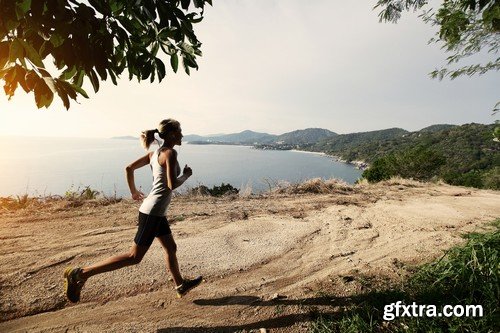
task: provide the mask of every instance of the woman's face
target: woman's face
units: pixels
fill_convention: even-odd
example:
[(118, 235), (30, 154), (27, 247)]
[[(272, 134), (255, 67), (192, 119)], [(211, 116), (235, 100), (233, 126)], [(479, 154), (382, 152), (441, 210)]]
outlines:
[(176, 131), (175, 131), (172, 133), (174, 144), (179, 145), (181, 145), (183, 136), (181, 128), (179, 127), (180, 128)]

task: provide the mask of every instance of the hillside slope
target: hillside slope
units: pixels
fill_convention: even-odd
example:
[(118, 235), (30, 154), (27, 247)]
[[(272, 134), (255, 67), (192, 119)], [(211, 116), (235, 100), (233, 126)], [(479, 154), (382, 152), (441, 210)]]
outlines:
[[(245, 198), (175, 197), (169, 212), (173, 232), (176, 239), (181, 270), (188, 276), (203, 274), (206, 281), (182, 300), (175, 299), (172, 283), (166, 271), (163, 251), (156, 241), (140, 265), (90, 278), (83, 291), (81, 302), (75, 305), (66, 302), (62, 292), (62, 272), (67, 265), (86, 265), (128, 250), (134, 237), (138, 203), (126, 200), (113, 205), (103, 206), (93, 200), (76, 206), (73, 202), (59, 201), (17, 211), (0, 210), (0, 259), (1, 293), (0, 302), (0, 332), (77, 331), (100, 332), (227, 332), (257, 330), (264, 327), (271, 332), (305, 332), (316, 312), (334, 313), (353, 300), (348, 297), (361, 290), (364, 276), (371, 275), (399, 279), (404, 265), (425, 262), (440, 256), (444, 250), (461, 241), (460, 234), (481, 228), (500, 214), (500, 192), (404, 181), (391, 181), (374, 185), (336, 186), (327, 194), (295, 194), (286, 192)], [(334, 294), (334, 299), (321, 296), (324, 291)]]

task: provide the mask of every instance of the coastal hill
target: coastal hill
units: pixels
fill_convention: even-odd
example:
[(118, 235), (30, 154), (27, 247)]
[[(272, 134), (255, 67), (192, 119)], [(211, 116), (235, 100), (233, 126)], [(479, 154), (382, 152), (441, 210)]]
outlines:
[(441, 124), (435, 124), (437, 125), (432, 125), (424, 128), (417, 132), (422, 132), (420, 133), (427, 132), (436, 132), (453, 128), (458, 126), (459, 125)]
[(251, 145), (257, 143), (268, 142), (272, 142), (278, 136), (265, 133), (261, 133), (248, 130), (237, 133), (228, 134), (213, 136), (186, 135), (183, 139), (191, 143), (196, 143), (200, 144), (205, 143), (217, 143), (242, 144)]
[(286, 133), (280, 135), (275, 139), (274, 143), (280, 144), (299, 145), (306, 145), (315, 143), (323, 139), (330, 137), (336, 136), (337, 134), (326, 129), (316, 128), (309, 128), (302, 130), (298, 130)]
[(345, 134), (339, 135), (322, 139), (310, 146), (309, 149), (317, 151), (327, 152), (334, 155), (340, 156), (349, 161), (358, 159), (357, 156), (351, 156), (351, 152), (366, 144), (377, 143), (377, 144), (391, 139), (402, 138), (410, 132), (400, 128), (392, 128), (389, 129), (374, 131)]
[(498, 125), (494, 124), (485, 125), (472, 123), (461, 125), (438, 124), (426, 127), (418, 131), (411, 132), (401, 128), (393, 128), (381, 130), (346, 134), (338, 134), (328, 130), (319, 128), (310, 128), (277, 135), (254, 132), (249, 130), (238, 133), (208, 137), (188, 135), (184, 139), (191, 144), (226, 144), (249, 145), (259, 149), (286, 150), (294, 149), (325, 153), (343, 162), (351, 163), (363, 169), (369, 169), (373, 164), (377, 164), (377, 170), (372, 170), (369, 177), (364, 173), (364, 177), (371, 181), (375, 181), (395, 176), (424, 180), (435, 178), (441, 179), (450, 184), (483, 188), (500, 189), (500, 147), (493, 134)]
[(315, 143), (324, 138), (337, 135), (337, 134), (326, 129), (316, 128), (309, 128), (301, 130), (297, 130), (279, 135), (274, 135), (246, 130), (239, 133), (227, 134), (225, 135), (211, 136), (187, 135), (183, 138), (191, 144), (218, 144), (222, 143), (227, 144), (233, 144), (256, 145), (260, 144), (277, 145), (306, 145)]
[[(390, 281), (399, 287), (402, 280), (415, 266), (441, 257), (452, 245), (464, 243), (463, 233), (488, 229), (488, 223), (500, 216), (500, 192), (395, 179), (387, 182), (349, 186), (339, 183), (322, 184), (314, 181), (258, 196), (232, 196), (219, 198), (191, 195), (174, 197), (168, 212), (172, 231), (177, 244), (180, 268), (185, 276), (204, 275), (204, 282), (182, 299), (176, 298), (160, 244), (156, 240), (140, 264), (90, 278), (84, 286), (80, 303), (71, 305), (64, 297), (62, 273), (67, 266), (88, 265), (129, 250), (135, 235), (138, 203), (128, 199), (117, 202), (92, 200), (82, 202), (60, 199), (19, 202), (23, 207), (16, 210), (0, 208), (0, 267), (1, 273), (0, 332), (204, 332), (309, 332), (317, 318), (323, 314), (341, 318), (345, 312), (369, 296), (370, 287)], [(379, 320), (380, 314), (372, 313)]]

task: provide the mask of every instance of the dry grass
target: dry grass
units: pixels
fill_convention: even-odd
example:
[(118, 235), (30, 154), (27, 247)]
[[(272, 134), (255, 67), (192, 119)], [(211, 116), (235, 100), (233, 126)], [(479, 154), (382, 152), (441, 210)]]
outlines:
[(423, 182), (411, 179), (408, 179), (402, 178), (398, 176), (394, 176), (389, 179), (384, 181), (379, 182), (382, 185), (387, 185), (391, 186), (398, 185), (409, 187), (421, 187), (425, 184)]
[[(82, 189), (79, 188), (75, 190), (69, 189), (64, 196), (56, 195), (50, 195), (34, 197), (30, 197), (26, 194), (21, 196), (12, 196), (0, 198), (0, 213), (8, 211), (15, 211), (21, 209), (36, 209), (44, 207), (56, 206), (60, 209), (68, 209), (83, 206), (95, 207), (111, 205), (122, 201), (122, 198), (115, 195), (108, 196), (98, 191), (86, 187)], [(269, 195), (291, 195), (312, 193), (313, 194), (350, 194), (362, 188), (368, 187), (372, 187), (373, 185), (362, 179), (355, 185), (351, 185), (339, 179), (332, 179), (324, 180), (320, 178), (316, 178), (297, 183), (291, 183), (284, 181), (280, 181), (268, 182), (269, 190), (264, 193), (257, 194), (252, 192), (252, 187), (248, 184), (241, 189), (238, 194), (225, 195), (234, 199), (238, 197), (243, 198), (250, 198), (254, 196)], [(179, 192), (174, 192), (176, 196), (187, 198), (198, 199), (207, 197), (211, 197), (208, 187), (202, 185)], [(398, 177), (394, 177), (388, 180), (380, 182), (379, 185), (388, 186), (422, 187), (425, 183)]]
[(0, 198), (0, 211), (10, 211), (27, 208), (38, 207), (44, 203), (38, 198), (31, 198), (27, 195), (18, 196), (14, 197), (11, 196), (3, 198)]
[(0, 197), (0, 213), (20, 210), (22, 209), (31, 210), (49, 207), (55, 207), (58, 209), (65, 209), (83, 206), (86, 205), (90, 207), (108, 206), (120, 202), (122, 198), (115, 196), (108, 196), (101, 193), (95, 193), (95, 195), (89, 196), (88, 194), (66, 196), (54, 195), (50, 195), (34, 197), (30, 197), (26, 194), (19, 196)]
[(309, 193), (322, 194), (345, 193), (349, 193), (354, 190), (353, 186), (341, 180), (336, 179), (332, 179), (324, 180), (320, 178), (315, 178), (304, 181), (300, 183), (286, 184), (279, 186), (272, 191), (273, 193), (282, 194), (298, 194)]

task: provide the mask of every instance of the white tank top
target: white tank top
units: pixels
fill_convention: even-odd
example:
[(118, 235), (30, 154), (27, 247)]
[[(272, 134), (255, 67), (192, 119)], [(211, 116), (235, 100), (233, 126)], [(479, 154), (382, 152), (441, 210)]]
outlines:
[[(153, 176), (153, 186), (148, 196), (144, 200), (139, 209), (139, 211), (145, 214), (156, 216), (166, 216), (167, 208), (171, 200), (172, 191), (167, 186), (166, 168), (159, 164), (158, 159), (161, 148), (157, 148), (153, 153), (150, 159), (150, 164)], [(180, 172), (180, 168), (177, 162), (175, 175), (176, 173), (177, 177)]]

